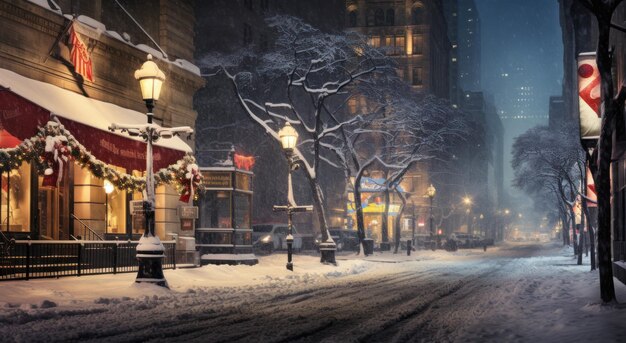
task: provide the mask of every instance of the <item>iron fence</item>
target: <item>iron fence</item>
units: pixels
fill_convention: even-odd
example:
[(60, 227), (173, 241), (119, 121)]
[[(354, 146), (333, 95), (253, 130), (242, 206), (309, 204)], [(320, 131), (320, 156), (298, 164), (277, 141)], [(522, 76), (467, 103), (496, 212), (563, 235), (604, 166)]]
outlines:
[[(0, 243), (0, 281), (9, 280), (27, 280), (33, 278), (50, 278), (55, 277), (121, 273), (138, 271), (138, 262), (136, 256), (137, 241), (13, 241), (9, 243)], [(163, 242), (165, 250), (165, 257), (163, 261), (163, 269), (176, 269), (176, 245), (174, 241)]]

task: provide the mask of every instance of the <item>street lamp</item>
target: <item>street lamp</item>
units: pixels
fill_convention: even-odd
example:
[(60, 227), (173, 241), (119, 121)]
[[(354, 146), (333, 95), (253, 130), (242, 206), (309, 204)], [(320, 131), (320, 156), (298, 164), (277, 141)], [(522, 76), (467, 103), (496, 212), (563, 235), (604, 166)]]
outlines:
[(106, 212), (105, 217), (105, 231), (107, 231), (108, 233), (108, 230), (109, 208), (108, 202), (109, 194), (113, 192), (114, 188), (114, 185), (108, 180), (104, 180), (103, 189), (104, 187), (105, 195), (106, 195), (105, 208)]
[(463, 203), (467, 206), (466, 212), (467, 216), (466, 215), (467, 227), (467, 232), (468, 234), (472, 234), (471, 229), (471, 210), (472, 200), (469, 196), (465, 196), (463, 199)]
[(146, 142), (146, 176), (143, 205), (143, 210), (145, 217), (145, 230), (137, 245), (138, 273), (135, 281), (138, 283), (142, 282), (153, 283), (160, 286), (168, 287), (167, 282), (163, 274), (162, 265), (165, 250), (159, 238), (155, 233), (155, 196), (153, 166), (153, 143), (162, 138), (166, 139), (182, 133), (190, 134), (194, 131), (188, 126), (169, 128), (163, 128), (152, 123), (153, 115), (152, 110), (159, 97), (162, 85), (165, 80), (165, 75), (152, 60), (152, 56), (148, 55), (147, 60), (139, 70), (135, 71), (135, 77), (140, 83), (142, 96), (147, 108), (147, 124), (143, 125), (129, 124), (118, 124), (114, 123), (109, 126), (109, 130), (113, 132), (119, 130), (133, 136), (141, 136)]
[[(298, 135), (297, 131), (291, 126), (289, 122), (286, 122), (285, 126), (278, 132), (282, 147), (284, 149), (289, 164), (288, 177), (288, 200), (289, 198), (288, 207), (291, 205), (291, 199), (293, 199), (293, 193), (291, 175), (292, 170), (297, 164), (294, 165), (295, 162), (293, 158), (293, 151), (296, 146)], [(288, 210), (288, 234), (286, 238), (288, 253), (288, 261), (286, 267), (289, 270), (293, 271), (292, 254), (293, 239), (292, 218), (292, 211)]]
[(294, 156), (293, 152), (296, 146), (298, 135), (297, 131), (291, 126), (289, 122), (286, 122), (285, 126), (278, 132), (282, 147), (285, 152), (289, 164), (288, 177), (288, 204), (285, 206), (273, 206), (273, 211), (286, 211), (288, 215), (288, 233), (286, 238), (288, 254), (288, 261), (286, 267), (288, 270), (293, 271), (292, 255), (293, 251), (293, 231), (292, 216), (294, 212), (303, 212), (312, 211), (312, 206), (297, 206), (293, 197), (292, 180), (291, 172), (299, 167), (297, 156)]
[(430, 199), (429, 221), (429, 226), (432, 249), (433, 250), (437, 249), (436, 248), (436, 244), (433, 240), (434, 233), (433, 220), (433, 215), (432, 211), (433, 205), (433, 199), (436, 194), (436, 190), (435, 188), (431, 183), (427, 189), (427, 195)]
[(416, 210), (415, 205), (413, 201), (411, 201), (412, 209), (412, 239), (411, 244), (412, 242), (412, 249), (415, 250), (416, 243), (415, 238), (416, 223), (415, 208)]

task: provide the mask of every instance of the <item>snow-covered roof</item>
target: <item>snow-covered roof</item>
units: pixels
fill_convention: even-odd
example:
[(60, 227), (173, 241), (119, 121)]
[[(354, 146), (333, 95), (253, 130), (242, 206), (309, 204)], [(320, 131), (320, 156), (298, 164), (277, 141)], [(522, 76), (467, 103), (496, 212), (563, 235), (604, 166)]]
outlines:
[[(177, 59), (172, 61), (167, 58), (159, 51), (143, 44), (134, 45), (129, 41), (125, 39), (117, 31), (106, 30), (106, 26), (102, 23), (90, 17), (84, 15), (80, 15), (75, 19), (82, 25), (87, 26), (97, 31), (98, 33), (102, 33), (108, 36), (116, 39), (123, 43), (153, 55), (153, 57), (158, 58), (165, 62), (190, 72), (200, 77), (200, 68), (191, 62), (184, 59)], [(67, 19), (71, 20), (75, 17), (69, 14), (63, 14), (61, 10), (51, 7), (48, 0), (27, 0), (30, 2), (57, 14), (62, 15)], [(56, 7), (61, 8), (55, 2)]]
[[(112, 123), (125, 124), (134, 124), (141, 125), (146, 123), (146, 115), (140, 112), (121, 107), (114, 104), (93, 99), (61, 88), (51, 84), (31, 79), (5, 69), (0, 69), (0, 86), (7, 88), (11, 91), (60, 117), (108, 132), (108, 128)], [(192, 148), (179, 137), (173, 137), (169, 139), (156, 141), (155, 145), (186, 152), (192, 152)], [(144, 141), (138, 137), (131, 137), (127, 134), (115, 132), (114, 134), (138, 141)]]

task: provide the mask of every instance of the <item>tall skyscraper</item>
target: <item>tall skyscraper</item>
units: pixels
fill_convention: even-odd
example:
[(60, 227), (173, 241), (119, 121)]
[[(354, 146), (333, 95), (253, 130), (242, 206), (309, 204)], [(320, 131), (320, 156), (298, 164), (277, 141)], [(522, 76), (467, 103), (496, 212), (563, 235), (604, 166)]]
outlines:
[(457, 2), (457, 23), (458, 31), (457, 35), (458, 49), (458, 55), (459, 85), (463, 91), (481, 91), (481, 27), (479, 14), (474, 0), (452, 0)]

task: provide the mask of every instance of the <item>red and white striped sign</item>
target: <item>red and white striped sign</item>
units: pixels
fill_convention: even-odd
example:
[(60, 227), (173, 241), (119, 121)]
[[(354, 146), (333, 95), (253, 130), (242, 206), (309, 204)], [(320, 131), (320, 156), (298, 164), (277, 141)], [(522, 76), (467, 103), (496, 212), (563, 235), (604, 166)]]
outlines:
[(601, 113), (600, 109), (601, 105), (601, 80), (597, 66), (595, 53), (580, 53), (578, 59), (578, 71), (577, 69), (578, 79), (579, 101), (580, 129), (581, 139), (596, 139), (600, 136), (601, 118)]
[(594, 180), (592, 176), (592, 174), (589, 168), (587, 168), (587, 191), (586, 195), (589, 200), (592, 200), (587, 202), (587, 206), (590, 207), (597, 207), (597, 197)]
[(74, 66), (76, 73), (80, 74), (86, 79), (94, 83), (92, 68), (92, 61), (90, 55), (86, 46), (80, 38), (76, 32), (74, 26), (77, 24), (73, 23), (70, 29), (71, 61)]

